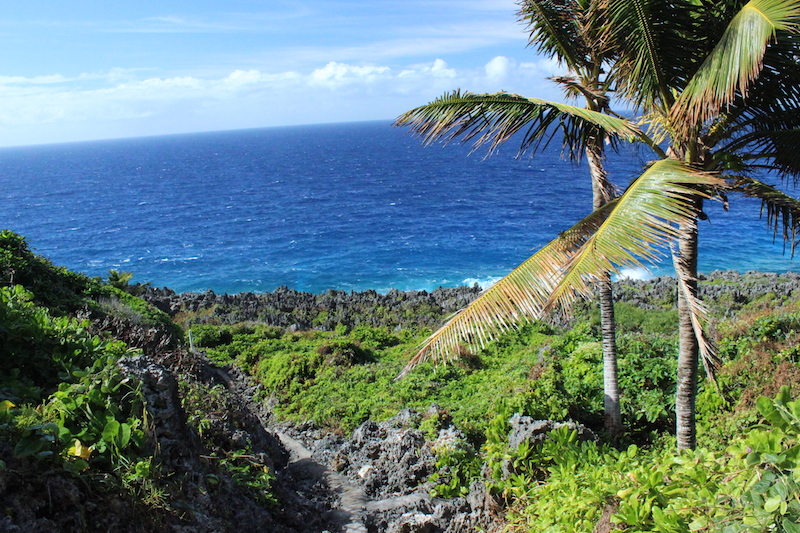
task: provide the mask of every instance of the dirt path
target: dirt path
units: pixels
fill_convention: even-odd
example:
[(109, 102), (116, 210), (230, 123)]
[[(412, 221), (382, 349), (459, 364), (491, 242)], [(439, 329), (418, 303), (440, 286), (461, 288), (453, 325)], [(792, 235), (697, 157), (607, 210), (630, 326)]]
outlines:
[(276, 434), (290, 455), (288, 468), (292, 468), (299, 475), (325, 484), (330, 492), (338, 496), (338, 504), (335, 508), (335, 513), (337, 520), (342, 526), (343, 533), (367, 533), (367, 528), (364, 521), (367, 507), (367, 498), (363, 490), (344, 476), (332, 471), (325, 465), (316, 461), (311, 451), (306, 448), (303, 444), (285, 433), (276, 430)]
[(382, 499), (373, 501), (368, 498), (362, 488), (346, 477), (333, 471), (323, 464), (318, 462), (313, 458), (313, 454), (299, 441), (281, 431), (274, 431), (290, 455), (288, 468), (293, 468), (296, 472), (308, 479), (314, 479), (325, 484), (330, 492), (338, 496), (338, 503), (334, 512), (338, 521), (342, 526), (342, 533), (368, 533), (365, 521), (367, 514), (384, 512), (403, 507), (412, 506), (421, 502), (430, 502), (430, 497), (426, 494), (413, 494)]

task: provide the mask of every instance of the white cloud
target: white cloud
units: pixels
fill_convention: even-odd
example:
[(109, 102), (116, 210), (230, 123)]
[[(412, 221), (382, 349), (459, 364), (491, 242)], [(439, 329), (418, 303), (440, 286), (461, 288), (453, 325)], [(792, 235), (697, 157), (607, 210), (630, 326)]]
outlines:
[(502, 81), (508, 76), (510, 71), (514, 66), (512, 61), (503, 56), (497, 56), (487, 63), (485, 67), (486, 74), (489, 79), (495, 81)]
[(0, 145), (156, 134), (294, 124), (393, 118), (406, 110), (432, 100), (446, 92), (459, 88), (476, 92), (510, 91), (551, 99), (561, 98), (558, 92), (542, 75), (550, 64), (519, 63), (504, 56), (497, 56), (482, 67), (471, 69), (453, 68), (441, 59), (397, 69), (378, 64), (366, 65), (332, 62), (303, 73), (291, 70), (272, 73), (254, 69), (235, 69), (215, 78), (192, 75), (165, 77), (136, 77), (142, 73), (118, 68), (102, 73), (83, 74), (70, 79), (57, 75), (25, 79), (13, 77), (0, 78)]
[(437, 58), (433, 63), (422, 64), (413, 66), (400, 72), (398, 78), (416, 78), (416, 79), (433, 77), (438, 78), (452, 79), (457, 77), (456, 69), (450, 69), (445, 61)]
[(373, 83), (381, 79), (389, 78), (391, 69), (385, 66), (355, 66), (347, 64), (334, 62), (329, 62), (325, 67), (314, 70), (309, 78), (313, 84), (336, 88), (345, 85), (361, 83)]
[(30, 77), (16, 76), (0, 76), (0, 85), (38, 85), (64, 83), (68, 79), (60, 74)]
[(536, 62), (524, 62), (520, 63), (519, 68), (528, 72), (534, 75), (538, 75), (542, 77), (548, 77), (566, 73), (567, 69), (563, 66), (559, 64), (557, 60), (552, 58), (544, 58)]

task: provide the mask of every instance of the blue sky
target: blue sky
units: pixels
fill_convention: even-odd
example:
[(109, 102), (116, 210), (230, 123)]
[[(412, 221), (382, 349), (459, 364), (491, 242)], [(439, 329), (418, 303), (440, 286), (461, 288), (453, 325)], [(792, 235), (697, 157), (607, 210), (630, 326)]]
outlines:
[(456, 88), (478, 92), (503, 90), (558, 100), (561, 96), (545, 78), (561, 71), (557, 65), (528, 48), (525, 27), (517, 21), (515, 0), (375, 0), (371, 1), (307, 0), (150, 1), (125, 2), (84, 0), (9, 2), (0, 7), (0, 146), (299, 124), (388, 119)]

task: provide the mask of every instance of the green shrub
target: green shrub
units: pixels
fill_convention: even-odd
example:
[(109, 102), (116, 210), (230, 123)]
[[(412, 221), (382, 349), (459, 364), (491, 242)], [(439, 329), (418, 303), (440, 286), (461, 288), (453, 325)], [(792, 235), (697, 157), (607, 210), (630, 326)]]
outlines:
[(468, 442), (458, 438), (451, 438), (435, 443), (433, 450), (437, 457), (435, 465), (437, 471), (429, 477), (429, 481), (437, 484), (430, 492), (431, 497), (451, 498), (467, 496), (471, 482), (480, 477), (482, 465), (482, 459)]
[(92, 366), (97, 358), (109, 349), (109, 344), (88, 332), (88, 321), (80, 321), (63, 317), (52, 318), (47, 310), (33, 304), (31, 294), (18, 285), (13, 287), (0, 287), (0, 373), (6, 378), (1, 380), (5, 398), (15, 402), (39, 401), (42, 394), (51, 394), (61, 382), (74, 380), (74, 374)]
[[(29, 293), (20, 286), (0, 288), (0, 399), (4, 406), (6, 423), (16, 428), (14, 449), (17, 456), (30, 456), (63, 463), (64, 468), (77, 472), (97, 464), (107, 469), (121, 467), (144, 451), (145, 437), (143, 400), (135, 380), (123, 379), (116, 363), (120, 357), (131, 354), (125, 344), (118, 341), (102, 340), (88, 332), (88, 322), (62, 317), (51, 317), (47, 310), (33, 304)], [(14, 408), (15, 404), (40, 404), (37, 409)]]
[(199, 348), (214, 348), (223, 345), (229, 345), (233, 340), (233, 334), (230, 328), (226, 326), (204, 325), (195, 325), (190, 329), (195, 346)]
[(398, 345), (402, 342), (397, 336), (389, 332), (387, 327), (374, 328), (364, 325), (358, 325), (351, 331), (349, 336), (354, 340), (358, 341), (366, 347), (374, 349), (382, 349)]
[(646, 333), (656, 335), (676, 335), (678, 325), (678, 309), (645, 309), (623, 301), (615, 303), (615, 319), (618, 331), (626, 333)]
[(510, 516), (510, 531), (592, 532), (603, 519), (607, 529), (630, 532), (751, 531), (800, 531), (800, 440), (800, 402), (792, 402), (786, 388), (774, 399), (760, 397), (757, 407), (770, 426), (756, 428), (731, 443), (724, 454), (702, 449), (675, 453), (671, 445), (643, 450), (633, 445), (623, 452), (595, 442), (578, 443), (575, 434), (563, 428), (553, 432), (542, 444), (511, 450), (503, 447), (502, 431), (495, 431), (486, 448), (497, 479), (499, 460), (512, 460), (521, 473), (496, 482), (495, 488), (514, 500)]

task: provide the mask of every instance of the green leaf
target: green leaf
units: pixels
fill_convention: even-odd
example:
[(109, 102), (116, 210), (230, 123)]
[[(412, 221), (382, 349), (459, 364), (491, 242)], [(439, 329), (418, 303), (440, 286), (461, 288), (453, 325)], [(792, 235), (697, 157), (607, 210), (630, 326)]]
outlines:
[(126, 423), (122, 423), (119, 427), (119, 432), (116, 441), (118, 448), (122, 449), (128, 444), (131, 438), (131, 426)]
[(63, 465), (63, 469), (69, 472), (78, 473), (89, 468), (89, 463), (85, 460), (79, 458), (73, 461), (64, 461)]
[(743, 524), (747, 526), (756, 526), (760, 525), (760, 522), (753, 516), (744, 516), (742, 520)]
[(788, 404), (792, 399), (789, 387), (785, 385), (782, 385), (775, 399), (775, 403), (778, 405), (784, 406)]
[(69, 428), (64, 426), (59, 426), (58, 439), (63, 442), (72, 441), (72, 434)]
[(753, 485), (751, 491), (756, 494), (765, 494), (769, 490), (771, 486), (771, 482), (764, 480), (760, 480)]
[(757, 407), (762, 416), (772, 425), (783, 430), (787, 424), (775, 406), (775, 402), (771, 399), (765, 396), (762, 396), (757, 399), (756, 404)]
[(34, 433), (20, 440), (15, 447), (14, 452), (15, 456), (22, 457), (33, 455), (39, 452), (43, 448), (46, 443), (39, 435)]
[(46, 432), (54, 436), (59, 434), (61, 429), (57, 424), (52, 422), (48, 422), (48, 423), (42, 425), (41, 428)]
[(782, 499), (778, 497), (773, 497), (766, 500), (764, 504), (764, 508), (766, 512), (772, 513), (776, 511), (780, 506)]
[(120, 429), (120, 423), (115, 420), (110, 420), (105, 426), (102, 432), (102, 436), (103, 440), (109, 443), (115, 442), (115, 439), (119, 433)]
[(783, 518), (781, 524), (784, 530), (788, 533), (800, 533), (800, 524), (793, 522), (788, 518)]

